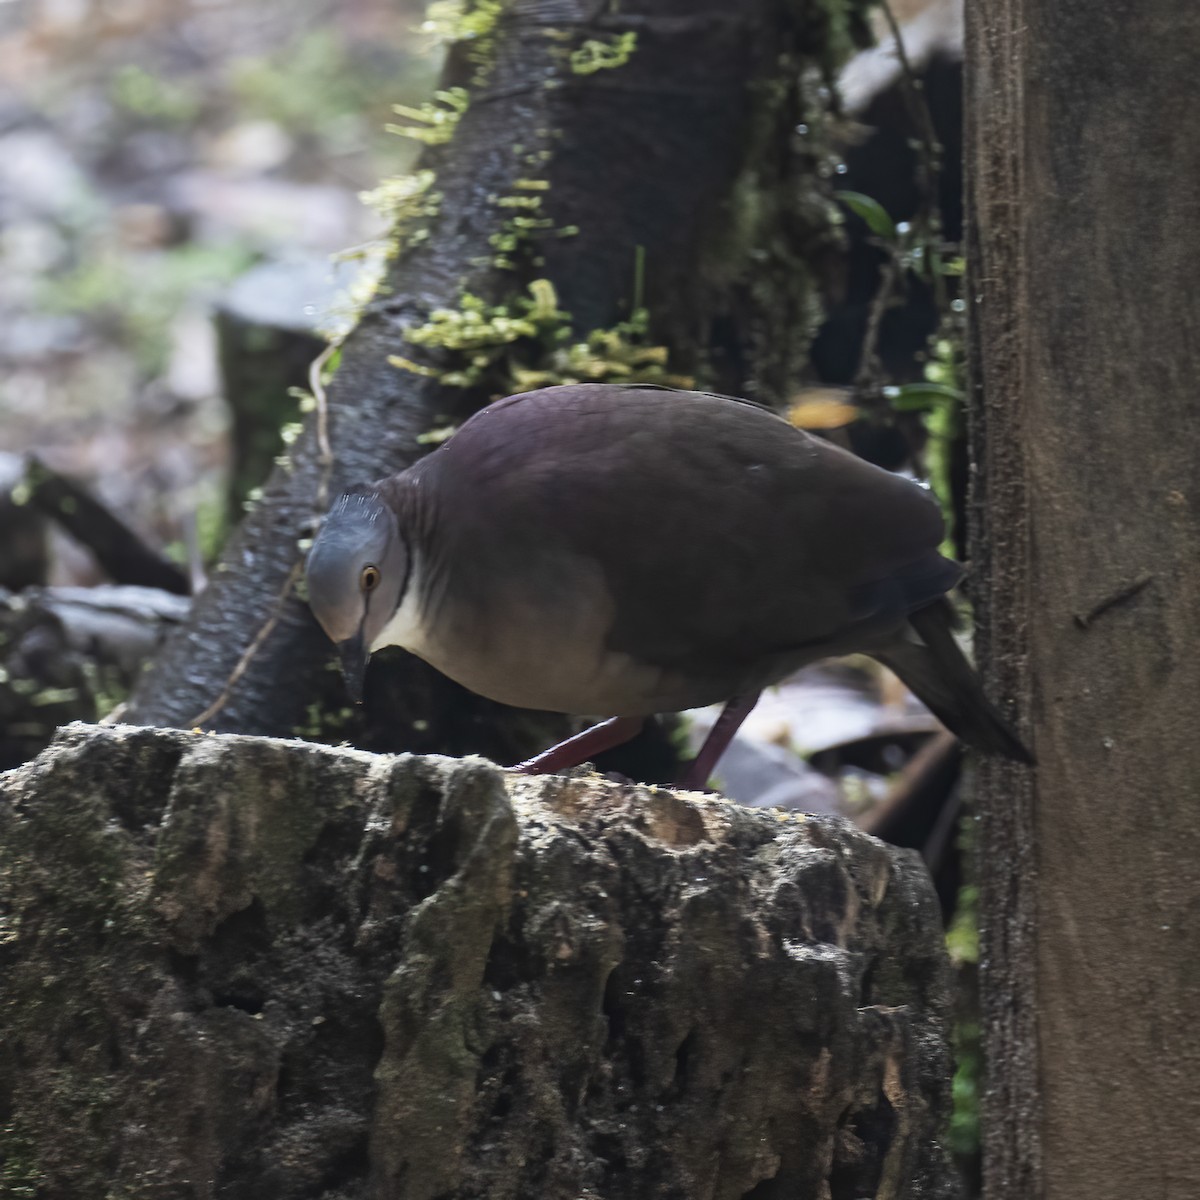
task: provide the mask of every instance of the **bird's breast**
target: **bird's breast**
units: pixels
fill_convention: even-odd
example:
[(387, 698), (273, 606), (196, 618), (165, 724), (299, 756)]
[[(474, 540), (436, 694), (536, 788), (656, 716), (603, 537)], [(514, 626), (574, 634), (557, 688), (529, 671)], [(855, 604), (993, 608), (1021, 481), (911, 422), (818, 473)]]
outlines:
[(566, 559), (552, 575), (541, 574), (536, 587), (526, 572), (478, 573), (471, 581), (450, 579), (423, 592), (416, 587), (373, 646), (399, 644), (469, 690), (510, 706), (588, 715), (646, 715), (716, 702), (727, 698), (734, 681), (703, 678), (613, 649), (609, 643), (615, 613), (609, 594), (590, 563)]

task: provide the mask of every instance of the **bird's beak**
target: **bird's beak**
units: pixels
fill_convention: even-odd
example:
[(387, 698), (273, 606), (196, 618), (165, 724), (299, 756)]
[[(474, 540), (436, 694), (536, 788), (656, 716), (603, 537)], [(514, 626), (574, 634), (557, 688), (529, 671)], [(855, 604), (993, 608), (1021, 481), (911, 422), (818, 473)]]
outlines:
[(365, 645), (362, 630), (352, 637), (337, 643), (342, 672), (346, 687), (352, 701), (357, 704), (362, 703), (364, 678), (369, 656), (369, 652)]

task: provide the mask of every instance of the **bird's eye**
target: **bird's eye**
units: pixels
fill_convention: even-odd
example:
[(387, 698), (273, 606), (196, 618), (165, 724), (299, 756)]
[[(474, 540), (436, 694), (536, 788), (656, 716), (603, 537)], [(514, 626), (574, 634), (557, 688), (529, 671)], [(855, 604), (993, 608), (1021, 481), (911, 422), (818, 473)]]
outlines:
[(379, 568), (372, 564), (364, 567), (360, 577), (360, 584), (362, 592), (370, 592), (380, 583), (381, 575)]

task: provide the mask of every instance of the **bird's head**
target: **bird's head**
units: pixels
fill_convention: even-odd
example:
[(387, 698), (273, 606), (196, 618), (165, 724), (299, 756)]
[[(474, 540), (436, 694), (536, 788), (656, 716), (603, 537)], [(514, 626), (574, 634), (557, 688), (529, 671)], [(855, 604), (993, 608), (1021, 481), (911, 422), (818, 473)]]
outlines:
[(306, 579), (310, 607), (324, 630), (337, 647), (348, 691), (356, 702), (361, 700), (364, 675), (373, 644), (395, 613), (407, 587), (410, 570), (410, 552), (393, 511), (375, 490), (366, 488), (345, 493), (335, 502), (321, 526), (306, 562)]

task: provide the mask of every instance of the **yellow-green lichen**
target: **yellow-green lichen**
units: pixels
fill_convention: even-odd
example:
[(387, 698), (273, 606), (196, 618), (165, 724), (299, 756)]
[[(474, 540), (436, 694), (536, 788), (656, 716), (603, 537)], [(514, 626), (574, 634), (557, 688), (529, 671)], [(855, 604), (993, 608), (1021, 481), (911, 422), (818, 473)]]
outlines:
[(631, 31), (615, 35), (607, 40), (589, 39), (570, 54), (570, 66), (573, 73), (579, 75), (589, 75), (600, 71), (618, 68), (628, 63), (637, 47), (637, 33)]
[(469, 106), (469, 93), (462, 86), (435, 91), (433, 100), (425, 102), (417, 107), (402, 105), (392, 106), (395, 114), (406, 119), (411, 124), (403, 125), (393, 123), (386, 126), (387, 131), (429, 145), (441, 145), (450, 141), (459, 121)]

